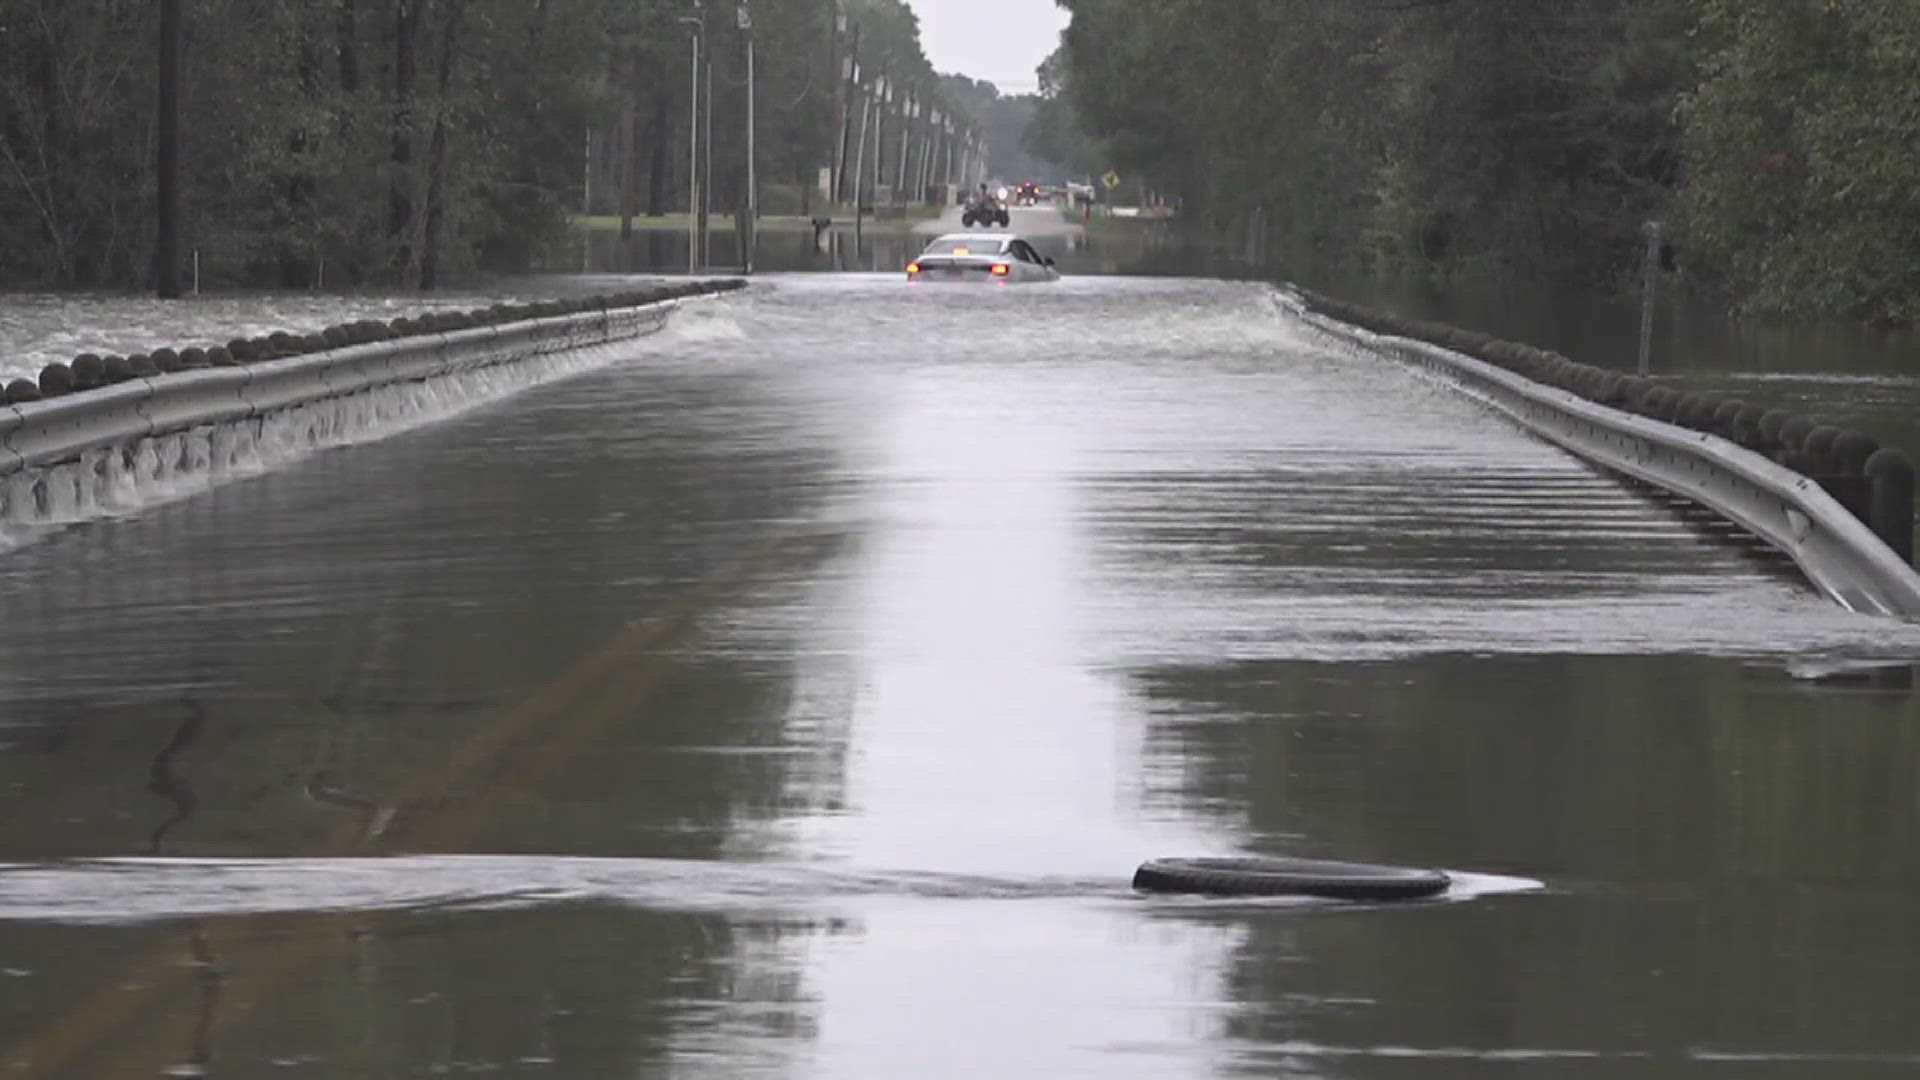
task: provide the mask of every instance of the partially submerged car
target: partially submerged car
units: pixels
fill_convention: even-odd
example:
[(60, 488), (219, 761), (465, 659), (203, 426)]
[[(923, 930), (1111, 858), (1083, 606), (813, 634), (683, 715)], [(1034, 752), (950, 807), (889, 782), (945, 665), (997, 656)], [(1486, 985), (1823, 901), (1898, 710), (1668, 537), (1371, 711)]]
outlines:
[(1010, 233), (953, 233), (934, 238), (917, 258), (906, 265), (907, 281), (941, 281), (995, 283), (1018, 283), (1052, 281), (1059, 278), (1052, 259), (1042, 255), (1023, 237)]

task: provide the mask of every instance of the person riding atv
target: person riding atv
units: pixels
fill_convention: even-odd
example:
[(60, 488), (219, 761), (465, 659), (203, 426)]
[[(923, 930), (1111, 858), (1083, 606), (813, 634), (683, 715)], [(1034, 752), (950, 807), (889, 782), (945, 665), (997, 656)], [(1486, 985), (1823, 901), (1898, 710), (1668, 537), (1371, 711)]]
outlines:
[(981, 183), (973, 198), (963, 209), (962, 222), (964, 226), (970, 227), (976, 224), (985, 225), (997, 224), (1002, 227), (1008, 226), (1010, 219), (1007, 209), (990, 191), (985, 183)]

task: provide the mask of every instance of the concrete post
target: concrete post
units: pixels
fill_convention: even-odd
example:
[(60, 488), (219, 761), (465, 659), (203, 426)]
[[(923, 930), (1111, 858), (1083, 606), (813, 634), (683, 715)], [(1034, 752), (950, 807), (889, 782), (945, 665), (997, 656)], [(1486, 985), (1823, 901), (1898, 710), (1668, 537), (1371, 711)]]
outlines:
[(1663, 227), (1659, 221), (1648, 221), (1644, 228), (1647, 238), (1647, 243), (1637, 371), (1642, 376), (1649, 374), (1652, 327)]

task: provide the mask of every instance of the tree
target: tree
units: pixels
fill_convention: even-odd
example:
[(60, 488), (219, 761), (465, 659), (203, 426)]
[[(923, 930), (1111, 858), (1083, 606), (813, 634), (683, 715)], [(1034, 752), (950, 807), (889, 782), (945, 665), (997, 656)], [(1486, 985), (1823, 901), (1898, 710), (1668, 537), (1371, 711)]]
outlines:
[(1292, 255), (1336, 259), (1354, 267), (1439, 272), (1485, 266), (1584, 281), (1614, 279), (1630, 265), (1641, 220), (1667, 200), (1679, 175), (1672, 105), (1686, 81), (1689, 0), (1590, 0), (1561, 6), (1526, 0), (1363, 0), (1337, 5), (1308, 0), (1060, 0), (1072, 13), (1059, 66), (1071, 73), (1062, 95), (1081, 128), (1118, 170), (1178, 194), (1199, 226), (1233, 235), (1258, 222)]
[(157, 295), (163, 299), (178, 299), (182, 294), (180, 271), (180, 134), (179, 130), (180, 60), (182, 41), (181, 0), (160, 0), (159, 13), (155, 180), (156, 202), (155, 282)]
[(1050, 54), (1039, 70), (1039, 88), (1032, 115), (1021, 140), (1022, 149), (1034, 158), (1051, 164), (1062, 176), (1087, 180), (1104, 173), (1111, 158), (1109, 151), (1088, 134), (1073, 106), (1070, 87), (1071, 79), (1068, 55), (1063, 46)]
[(1689, 177), (1680, 202), (1681, 236), (1698, 275), (1717, 285), (1741, 310), (1770, 313), (1810, 312), (1908, 326), (1920, 319), (1920, 113), (1920, 29), (1906, 0), (1711, 0), (1704, 5), (1705, 75), (1682, 101)]

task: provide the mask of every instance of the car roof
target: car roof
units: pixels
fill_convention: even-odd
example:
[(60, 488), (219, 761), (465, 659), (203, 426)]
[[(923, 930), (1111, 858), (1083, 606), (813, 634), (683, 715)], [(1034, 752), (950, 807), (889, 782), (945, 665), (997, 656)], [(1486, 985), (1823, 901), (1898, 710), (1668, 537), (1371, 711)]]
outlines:
[(930, 244), (943, 241), (961, 242), (991, 239), (998, 240), (1025, 240), (1022, 235), (1010, 232), (997, 232), (976, 231), (944, 234), (932, 238), (927, 242)]

